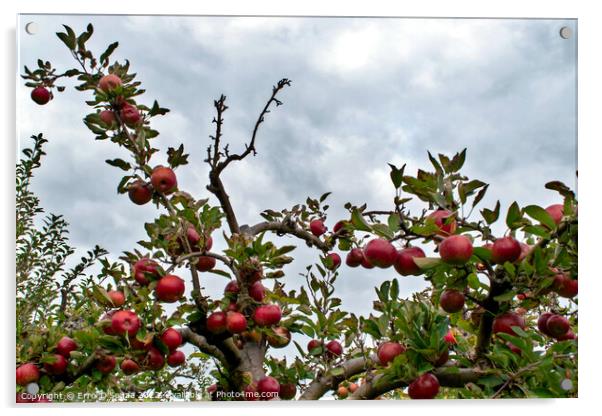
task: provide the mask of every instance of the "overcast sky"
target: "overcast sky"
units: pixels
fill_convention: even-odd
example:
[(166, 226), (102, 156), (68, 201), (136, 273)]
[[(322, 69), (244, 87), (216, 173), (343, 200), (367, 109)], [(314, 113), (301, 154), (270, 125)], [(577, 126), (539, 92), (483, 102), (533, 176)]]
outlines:
[[(99, 55), (111, 41), (121, 42), (113, 58), (129, 60), (147, 92), (139, 101), (150, 105), (154, 99), (172, 111), (153, 125), (162, 133), (153, 144), (163, 150), (183, 142), (191, 163), (177, 170), (179, 186), (199, 198), (210, 196), (205, 189), (208, 170), (203, 160), (213, 126), (213, 100), (222, 93), (229, 97), (223, 134), (233, 150), (242, 148), (274, 84), (284, 76), (294, 83), (280, 95), (285, 104), (270, 113), (258, 137), (258, 156), (230, 166), (223, 179), (241, 223), (255, 224), (264, 208), (282, 209), (332, 190), (329, 228), (344, 215), (343, 205), (348, 201), (358, 205), (366, 201), (372, 209), (390, 209), (393, 193), (387, 163), (408, 164), (409, 173), (429, 166), (426, 152), (451, 154), (468, 147), (464, 173), (491, 184), (487, 198), (480, 205), (491, 207), (500, 198), (504, 212), (514, 199), (522, 205), (536, 203), (545, 206), (559, 201), (556, 193), (543, 189), (548, 180), (560, 180), (574, 187), (576, 164), (576, 39), (561, 39), (559, 29), (565, 25), (577, 31), (575, 20), (521, 20), (286, 18), (22, 16), (19, 40), (20, 65), (34, 66), (38, 57), (50, 60), (59, 69), (74, 67), (74, 61), (54, 34), (64, 22), (80, 33), (90, 21), (96, 26), (90, 45)], [(139, 207), (115, 191), (122, 172), (103, 162), (125, 154), (110, 142), (96, 142), (81, 120), (90, 109), (82, 102), (90, 96), (70, 89), (42, 108), (29, 99), (30, 89), (18, 87), (18, 119), (19, 149), (30, 145), (29, 136), (42, 131), (48, 140), (47, 155), (32, 186), (46, 211), (64, 215), (71, 225), (71, 242), (82, 252), (98, 244), (111, 251), (113, 259), (145, 237), (143, 223), (153, 219), (157, 211), (150, 205)], [(345, 308), (367, 315), (375, 295), (372, 287), (395, 276), (395, 271), (343, 269), (336, 288)], [(299, 245), (296, 262), (285, 269), (290, 290), (302, 283), (297, 274), (317, 259), (317, 253)], [(220, 294), (226, 281), (213, 275), (202, 283), (212, 295)], [(404, 297), (423, 286), (421, 278), (401, 278)], [(40, 25), (36, 36), (26, 35), (22, 26), (31, 20)], [(158, 164), (164, 161), (164, 153), (153, 160)]]

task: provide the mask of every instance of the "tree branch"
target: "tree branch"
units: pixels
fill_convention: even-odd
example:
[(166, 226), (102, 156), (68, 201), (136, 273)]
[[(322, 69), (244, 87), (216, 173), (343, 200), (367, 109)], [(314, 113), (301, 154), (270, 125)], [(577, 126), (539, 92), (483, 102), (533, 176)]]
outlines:
[(317, 237), (292, 222), (286, 220), (280, 221), (262, 222), (250, 227), (249, 234), (256, 235), (266, 231), (273, 231), (280, 235), (284, 235), (287, 234), (295, 236), (305, 241), (308, 245), (316, 247), (325, 252), (330, 250), (332, 248)]

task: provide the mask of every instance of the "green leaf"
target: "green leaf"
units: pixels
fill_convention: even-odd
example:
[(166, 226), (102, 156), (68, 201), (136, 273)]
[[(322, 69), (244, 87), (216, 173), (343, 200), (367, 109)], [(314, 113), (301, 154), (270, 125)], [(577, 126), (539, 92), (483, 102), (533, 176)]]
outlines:
[(441, 166), (438, 162), (432, 155), (429, 151), (428, 153), (427, 151), (429, 159), (434, 167), (436, 171), (439, 175), (443, 174), (443, 170)]
[(121, 159), (115, 159), (111, 160), (106, 160), (106, 163), (112, 166), (117, 167), (125, 171), (129, 171), (132, 167), (129, 163)]
[(372, 230), (369, 224), (367, 223), (362, 214), (357, 208), (353, 208), (351, 216), (351, 220), (352, 224), (356, 230), (362, 231), (371, 232)]
[(456, 172), (460, 170), (463, 166), (465, 161), (466, 155), (466, 148), (461, 151), (462, 152), (455, 154), (450, 163), (448, 168), (450, 172)]
[(105, 51), (101, 55), (99, 59), (101, 64), (105, 63), (113, 52), (118, 46), (120, 44), (117, 42), (113, 42), (115, 43), (110, 44)]
[(506, 220), (506, 224), (510, 229), (514, 229), (517, 228), (517, 222), (519, 222), (522, 218), (522, 214), (517, 202), (515, 200), (510, 206), (507, 213)]
[(405, 169), (405, 164), (399, 169), (395, 166), (389, 163), (389, 165), (391, 169), (390, 176), (394, 186), (397, 190), (400, 187), (403, 181), (403, 173)]
[(550, 229), (556, 228), (556, 224), (552, 218), (546, 210), (536, 205), (530, 205), (523, 208), (526, 214), (538, 221)]
[[(485, 207), (482, 211), (481, 209), (481, 214), (487, 223), (487, 224), (491, 224), (497, 221), (499, 217), (500, 211), (500, 201), (498, 200), (494, 209), (495, 210), (490, 210), (486, 208)], [(473, 205), (477, 205), (474, 202)]]

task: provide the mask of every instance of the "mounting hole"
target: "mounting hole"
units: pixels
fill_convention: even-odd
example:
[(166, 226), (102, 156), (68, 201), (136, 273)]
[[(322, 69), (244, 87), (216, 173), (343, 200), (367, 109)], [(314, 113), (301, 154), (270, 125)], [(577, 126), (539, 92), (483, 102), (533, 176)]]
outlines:
[(38, 31), (38, 24), (34, 22), (30, 22), (25, 25), (25, 30), (28, 34), (32, 35), (36, 34)]
[(569, 27), (565, 26), (561, 28), (559, 32), (561, 38), (565, 39), (569, 39), (572, 35), (572, 29)]

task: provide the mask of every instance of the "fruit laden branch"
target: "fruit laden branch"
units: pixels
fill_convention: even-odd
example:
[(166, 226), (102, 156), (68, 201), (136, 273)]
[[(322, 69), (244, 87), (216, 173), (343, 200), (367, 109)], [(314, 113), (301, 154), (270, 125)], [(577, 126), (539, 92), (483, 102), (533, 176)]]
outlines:
[[(345, 203), (348, 217), (331, 222), (328, 216), (328, 193), (285, 209), (260, 212), (263, 220), (254, 225), (240, 225), (221, 175), (230, 164), (258, 154), (260, 127), (271, 110), (283, 104), (278, 97), (291, 81), (284, 78), (275, 85), (242, 152), (232, 153), (224, 137), (225, 95), (215, 101), (214, 131), (205, 161), (210, 167), (207, 190), (217, 198), (218, 206), (179, 187), (176, 172), (187, 167), (189, 156), (182, 146), (167, 149), (167, 165), (153, 163), (159, 132), (151, 127), (152, 118), (169, 113), (155, 101), (149, 106), (143, 104), (141, 86), (127, 63), (112, 62), (111, 56), (119, 44), (113, 43), (97, 58), (85, 46), (94, 29), (90, 25), (79, 36), (69, 27), (57, 34), (79, 64), (59, 75), (49, 62), (39, 61), (35, 71), (26, 67), (23, 76), (35, 102), (44, 106), (66, 87), (57, 84), (67, 77), (78, 81), (76, 89), (92, 95), (86, 103), (93, 109), (83, 120), (97, 140), (108, 140), (127, 150), (132, 160), (113, 159), (106, 162), (124, 172), (117, 189), (136, 205), (154, 204), (159, 210), (155, 221), (144, 224), (148, 239), (138, 242), (142, 249), (124, 253), (117, 264), (100, 257), (103, 272), (80, 283), (74, 277), (64, 285), (70, 292), (54, 321), (43, 323), (43, 335), (31, 336), (33, 320), (24, 323), (17, 336), (17, 386), (40, 382), (43, 394), (67, 389), (128, 390), (142, 392), (148, 375), (171, 377), (186, 369), (191, 380), (210, 376), (215, 382), (206, 390), (212, 399), (318, 399), (331, 392), (339, 399), (411, 398), (568, 397), (577, 396), (577, 203), (574, 193), (560, 181), (545, 184), (563, 200), (546, 208), (511, 204), (502, 220), (500, 203), (480, 210), (480, 220), (471, 215), (487, 193), (489, 184), (462, 175), (466, 149), (451, 157), (427, 153), (432, 170), (419, 169), (414, 177), (391, 163), (392, 209), (369, 210), (366, 204)], [(383, 271), (370, 316), (358, 316), (341, 308), (342, 300), (336, 297), (335, 283), (351, 267)], [(315, 249), (320, 260), (301, 275), (305, 283), (289, 291), (282, 281), (294, 246), (280, 245), (265, 238), (267, 233), (293, 237)], [(221, 276), (229, 279), (222, 296), (212, 298), (203, 292), (204, 280)], [(428, 288), (404, 300), (399, 293), (406, 280), (421, 277), (428, 283)], [(221, 253), (212, 252), (214, 232), (222, 232), (224, 219), (228, 230), (223, 232), (227, 248)], [(295, 358), (277, 359), (269, 352), (293, 344), (297, 351)], [(193, 366), (192, 359), (213, 360), (214, 369)], [(409, 210), (410, 201), (424, 204), (418, 216)], [(197, 349), (188, 357), (179, 349), (186, 342)], [(311, 338), (306, 348), (298, 343), (301, 336)], [(387, 281), (392, 269), (400, 276)], [(189, 277), (179, 275), (187, 268)], [(346, 253), (344, 266), (340, 253)]]

